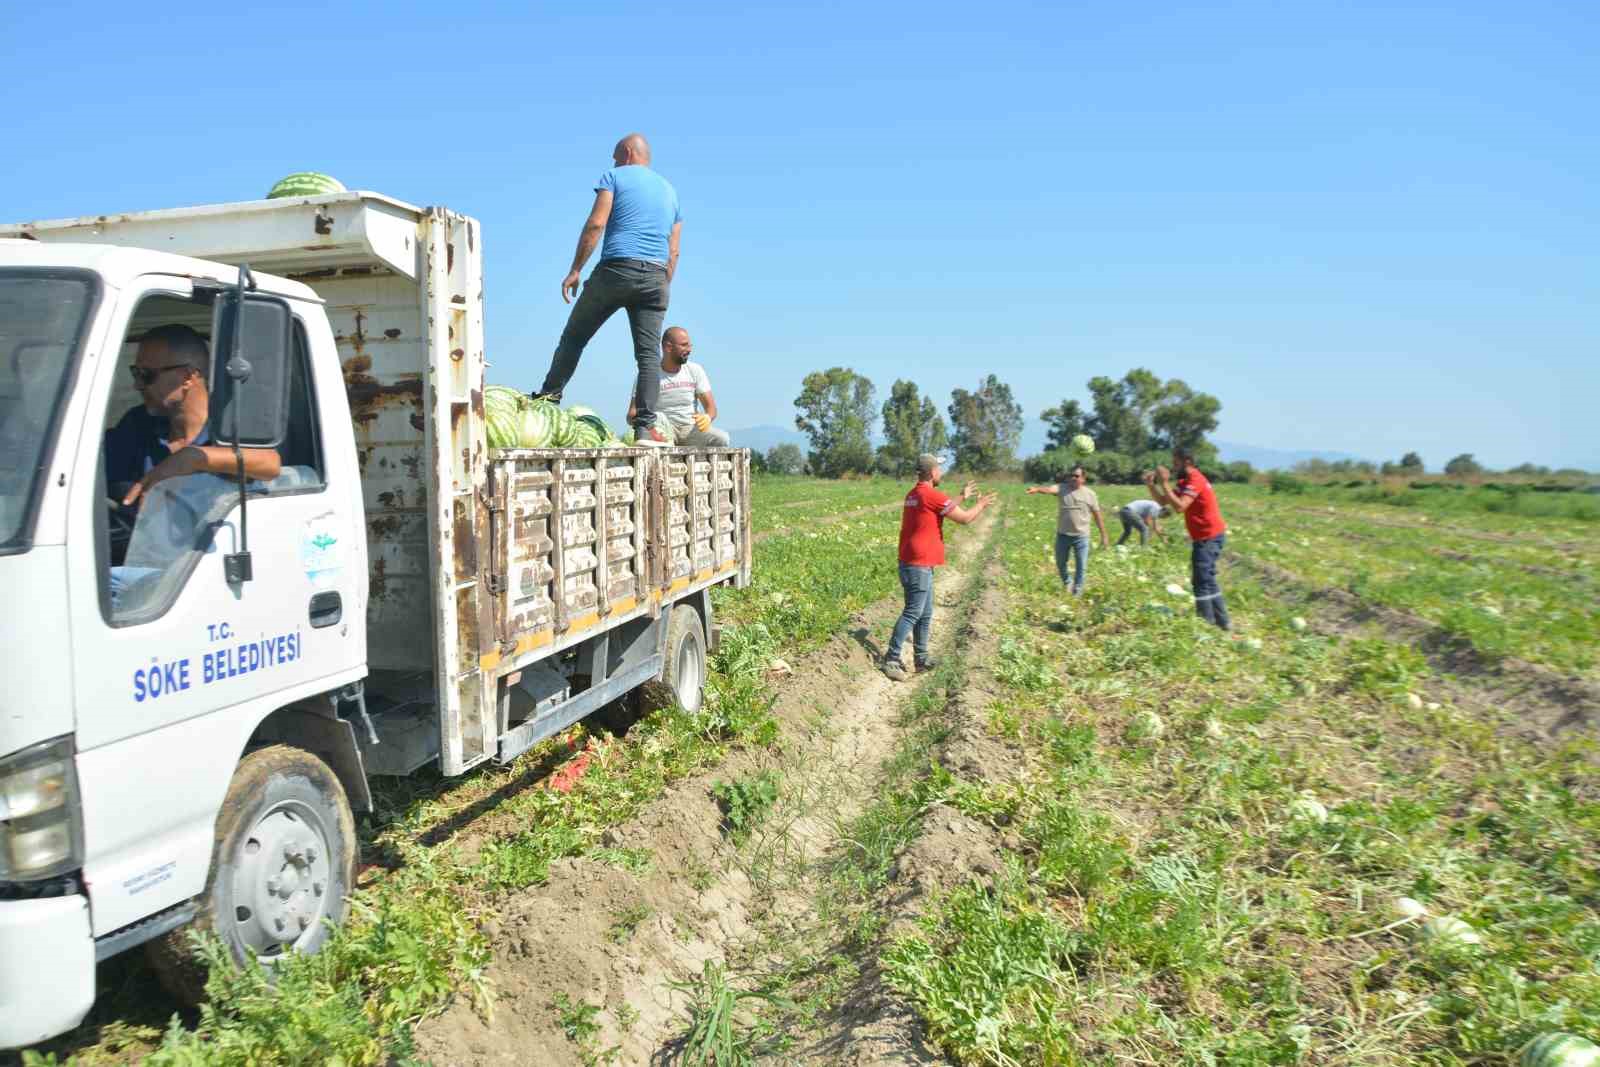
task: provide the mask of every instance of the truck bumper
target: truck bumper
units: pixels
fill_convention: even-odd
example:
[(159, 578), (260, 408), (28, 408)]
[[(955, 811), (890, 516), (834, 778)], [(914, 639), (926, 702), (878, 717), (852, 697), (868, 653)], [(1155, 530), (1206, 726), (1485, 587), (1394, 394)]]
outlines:
[(87, 900), (82, 894), (41, 899), (0, 901), (0, 1049), (14, 1049), (34, 1044), (76, 1027), (89, 1011), (95, 996), (95, 951)]

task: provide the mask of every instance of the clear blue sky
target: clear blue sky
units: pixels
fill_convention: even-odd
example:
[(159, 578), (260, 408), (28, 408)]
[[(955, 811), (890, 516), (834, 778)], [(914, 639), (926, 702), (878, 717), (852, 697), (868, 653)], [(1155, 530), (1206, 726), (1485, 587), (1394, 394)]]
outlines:
[[(654, 141), (656, 166), (679, 187), (687, 222), (670, 320), (690, 327), (730, 427), (791, 422), (802, 374), (841, 363), (872, 377), (882, 397), (895, 377), (913, 377), (941, 403), (991, 369), (1014, 387), (1030, 418), (1092, 377), (1143, 365), (1222, 399), (1221, 439), (1392, 458), (1414, 447), (1434, 466), (1464, 450), (1493, 465), (1600, 463), (1600, 5), (1517, 3), (844, 4), (372, 5), (189, 5), (148, 15), (133, 4), (75, 3), (0, 12), (8, 159), (0, 172), (0, 215), (11, 220), (251, 199), (286, 172), (313, 168), (411, 202), (449, 205), (484, 223), (492, 378), (537, 386), (567, 312), (557, 292), (594, 184), (618, 135), (638, 128)], [(568, 396), (614, 413), (632, 378), (628, 339), (620, 315), (592, 344)]]

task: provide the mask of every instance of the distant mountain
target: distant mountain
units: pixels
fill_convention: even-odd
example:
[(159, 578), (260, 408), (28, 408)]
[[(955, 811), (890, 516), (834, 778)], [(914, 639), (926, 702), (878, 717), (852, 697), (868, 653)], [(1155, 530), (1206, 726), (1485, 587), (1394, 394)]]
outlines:
[(742, 429), (728, 429), (733, 445), (739, 447), (750, 448), (764, 453), (777, 444), (790, 443), (797, 445), (804, 451), (810, 445), (807, 437), (795, 430), (773, 425), (761, 425)]
[(1247, 461), (1258, 470), (1280, 469), (1287, 470), (1300, 462), (1312, 459), (1320, 459), (1331, 462), (1341, 460), (1359, 461), (1366, 458), (1345, 452), (1313, 450), (1286, 450), (1233, 442), (1215, 441), (1220, 457), (1225, 462)]

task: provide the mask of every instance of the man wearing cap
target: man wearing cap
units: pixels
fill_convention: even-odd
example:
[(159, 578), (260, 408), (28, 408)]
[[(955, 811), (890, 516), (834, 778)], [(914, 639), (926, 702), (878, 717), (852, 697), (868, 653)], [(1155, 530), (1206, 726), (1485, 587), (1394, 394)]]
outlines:
[[(973, 522), (998, 498), (996, 493), (983, 494), (971, 508), (964, 507), (938, 489), (943, 474), (937, 456), (923, 453), (917, 460), (918, 481), (905, 498), (899, 539), (899, 574), (904, 594), (904, 608), (895, 625), (881, 668), (894, 681), (909, 677), (900, 659), (907, 635), (913, 636), (915, 670), (922, 672), (936, 666), (929, 649), (933, 601), (933, 568), (945, 563), (943, 520), (948, 517), (963, 525)], [(976, 482), (967, 482), (961, 494), (962, 505), (976, 496)]]

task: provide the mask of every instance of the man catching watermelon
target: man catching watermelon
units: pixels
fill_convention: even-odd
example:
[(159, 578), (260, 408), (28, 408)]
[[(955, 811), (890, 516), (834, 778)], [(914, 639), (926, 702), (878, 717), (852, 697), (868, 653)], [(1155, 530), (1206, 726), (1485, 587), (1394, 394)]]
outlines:
[(1232, 625), (1217, 579), (1217, 565), (1226, 541), (1227, 526), (1221, 515), (1215, 492), (1209, 481), (1196, 465), (1192, 452), (1182, 447), (1173, 449), (1173, 468), (1180, 478), (1175, 488), (1170, 484), (1170, 472), (1162, 465), (1144, 476), (1152, 500), (1183, 515), (1191, 541), (1191, 574), (1196, 614), (1227, 632)]
[[(670, 425), (676, 445), (729, 447), (730, 439), (728, 432), (711, 425), (719, 414), (708, 376), (700, 364), (691, 360), (692, 342), (686, 328), (675, 326), (665, 330), (662, 338), (661, 383), (657, 412), (658, 424), (662, 418)], [(634, 420), (636, 409), (631, 401), (628, 413), (630, 423)]]
[[(538, 395), (557, 403), (578, 365), (585, 346), (602, 325), (620, 308), (628, 313), (638, 371), (634, 395), (632, 419), (637, 445), (667, 445), (667, 437), (655, 428), (661, 374), (658, 347), (679, 251), (681, 216), (677, 194), (670, 183), (650, 168), (651, 148), (643, 136), (633, 132), (618, 142), (613, 151), (614, 167), (604, 172), (597, 181), (593, 206), (581, 232), (571, 269), (560, 284), (564, 301), (575, 303)], [(598, 244), (601, 250), (598, 265), (580, 289), (580, 272)]]

